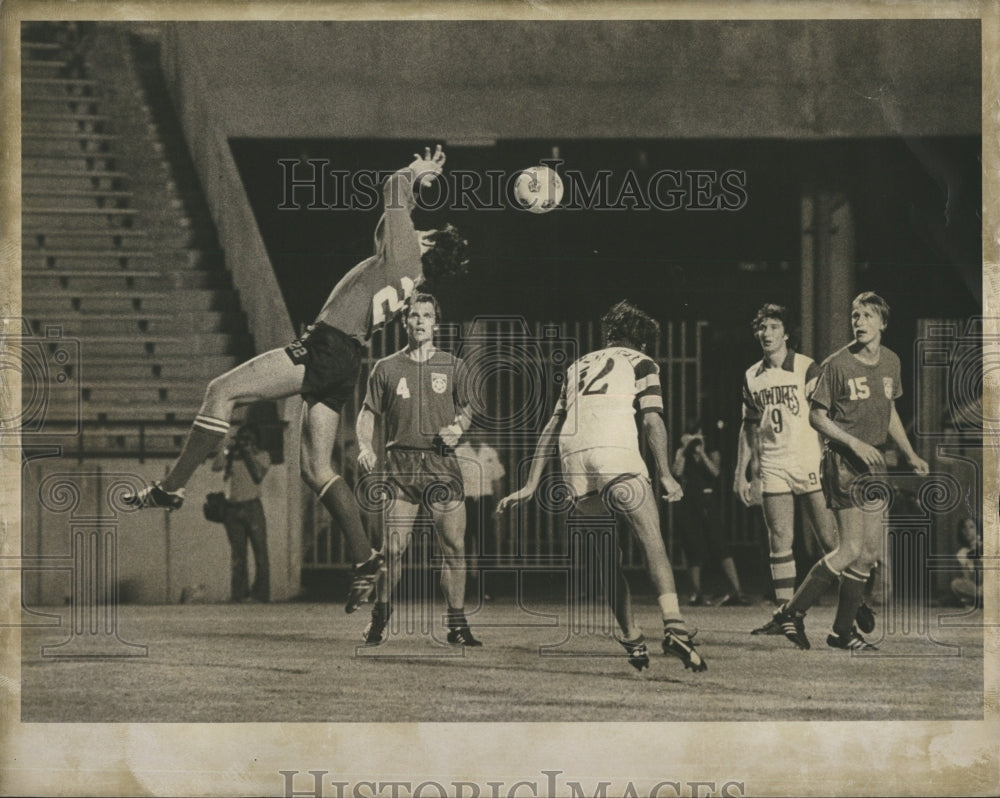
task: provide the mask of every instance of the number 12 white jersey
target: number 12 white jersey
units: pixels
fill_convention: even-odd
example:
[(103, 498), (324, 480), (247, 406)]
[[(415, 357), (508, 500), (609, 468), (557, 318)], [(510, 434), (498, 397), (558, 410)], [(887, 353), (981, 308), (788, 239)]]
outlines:
[(635, 420), (637, 412), (662, 412), (663, 406), (658, 366), (652, 359), (638, 351), (624, 347), (613, 347), (589, 353), (575, 362), (567, 369), (566, 378), (555, 413), (565, 416), (559, 440), (561, 455), (594, 448), (626, 448), (639, 452), (638, 433)]

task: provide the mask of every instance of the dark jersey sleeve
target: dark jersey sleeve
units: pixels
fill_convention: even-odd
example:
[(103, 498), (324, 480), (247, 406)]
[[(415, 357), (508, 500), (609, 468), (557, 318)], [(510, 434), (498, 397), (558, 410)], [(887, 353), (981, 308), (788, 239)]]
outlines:
[(829, 410), (833, 408), (835, 399), (839, 394), (841, 387), (841, 374), (835, 359), (831, 358), (821, 366), (814, 390), (809, 398), (811, 405)]
[(455, 358), (453, 386), (453, 396), (456, 407), (460, 409), (469, 404), (469, 384), (468, 386), (469, 373), (464, 361), (460, 358)]
[(635, 403), (636, 410), (641, 414), (649, 412), (663, 413), (662, 390), (659, 378), (659, 368), (653, 360), (648, 358), (643, 358), (634, 366), (635, 378), (635, 388), (636, 392)]
[(759, 409), (756, 405), (749, 387), (746, 374), (745, 372), (741, 388), (742, 416), (746, 421), (759, 424), (761, 419), (761, 414)]
[(386, 382), (387, 377), (384, 361), (378, 361), (373, 367), (367, 383), (367, 389), (364, 401), (364, 407), (376, 415), (381, 415), (384, 408), (384, 402)]

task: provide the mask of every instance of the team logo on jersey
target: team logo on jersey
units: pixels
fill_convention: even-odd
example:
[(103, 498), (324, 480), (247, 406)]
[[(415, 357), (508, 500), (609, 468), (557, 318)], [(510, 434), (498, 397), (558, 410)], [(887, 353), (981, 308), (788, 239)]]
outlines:
[(431, 375), (431, 385), (434, 392), (438, 394), (442, 394), (446, 392), (448, 387), (448, 381), (447, 374), (432, 372)]
[(894, 391), (893, 390), (894, 386), (892, 377), (884, 377), (882, 378), (884, 390), (886, 398), (892, 400)]
[(767, 387), (752, 393), (753, 398), (759, 410), (761, 410), (770, 405), (785, 405), (793, 415), (799, 415), (800, 401), (798, 395), (798, 385), (791, 384)]

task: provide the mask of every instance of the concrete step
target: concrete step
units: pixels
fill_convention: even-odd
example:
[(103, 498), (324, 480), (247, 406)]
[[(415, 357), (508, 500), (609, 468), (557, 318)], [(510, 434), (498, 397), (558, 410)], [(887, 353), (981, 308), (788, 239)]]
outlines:
[(35, 58), (54, 57), (62, 52), (62, 47), (59, 43), (37, 40), (26, 39), (21, 42), (22, 53), (25, 53), (27, 57)]
[(99, 92), (99, 83), (96, 79), (84, 78), (71, 78), (51, 77), (43, 78), (34, 77), (21, 79), (22, 96), (26, 98), (33, 98), (40, 97), (89, 99), (96, 96)]
[(107, 208), (101, 209), (93, 208), (87, 209), (73, 208), (35, 207), (25, 204), (22, 208), (22, 218), (24, 226), (30, 228), (47, 228), (61, 231), (78, 230), (102, 230), (112, 232), (132, 228), (140, 211), (133, 208)]
[(220, 262), (219, 253), (191, 249), (152, 251), (119, 249), (97, 250), (89, 249), (69, 250), (41, 249), (33, 247), (22, 250), (22, 269), (62, 269), (139, 270), (151, 268), (168, 271), (184, 269), (215, 268)]
[(97, 189), (55, 190), (30, 187), (25, 185), (21, 191), (25, 206), (46, 205), (65, 209), (86, 210), (129, 207), (134, 196), (132, 191)]
[(97, 292), (64, 292), (40, 294), (22, 293), (22, 312), (25, 316), (62, 318), (72, 313), (121, 314), (163, 313), (174, 314), (186, 311), (193, 312), (215, 311), (233, 313), (240, 311), (235, 291), (228, 289), (178, 289), (164, 292), (134, 291), (113, 293)]
[(95, 270), (51, 270), (43, 272), (25, 271), (22, 275), (22, 292), (27, 293), (41, 293), (55, 291), (105, 291), (109, 292), (162, 291), (172, 288), (201, 289), (226, 287), (228, 275), (211, 271), (188, 270), (161, 274)]
[(147, 361), (162, 356), (187, 356), (192, 358), (207, 354), (236, 354), (244, 344), (243, 336), (226, 333), (213, 333), (180, 331), (184, 334), (164, 335), (141, 334), (130, 338), (124, 338), (118, 335), (82, 335), (77, 337), (83, 357), (87, 358), (89, 354), (106, 358), (111, 357), (121, 357)]
[(160, 314), (138, 313), (129, 315), (89, 314), (66, 314), (58, 316), (34, 314), (22, 307), (22, 312), (37, 335), (41, 335), (45, 329), (57, 323), (65, 336), (73, 337), (90, 336), (168, 336), (189, 330), (210, 333), (225, 332), (230, 328), (226, 325), (232, 321), (232, 316), (215, 311), (181, 312), (174, 314)]
[(117, 171), (122, 164), (119, 157), (114, 154), (54, 154), (36, 155), (22, 154), (22, 172), (41, 171), (74, 171), (84, 174), (95, 172)]
[(21, 74), (22, 78), (49, 78), (58, 77), (61, 70), (65, 69), (67, 65), (65, 61), (59, 60), (46, 60), (22, 59), (21, 64)]
[(24, 132), (22, 136), (22, 157), (62, 155), (73, 156), (80, 154), (110, 154), (117, 150), (118, 136), (113, 134), (95, 133), (68, 133)]
[(49, 170), (22, 171), (22, 187), (24, 191), (54, 191), (63, 192), (97, 190), (121, 190), (124, 185), (131, 185), (132, 181), (128, 174), (120, 171), (92, 172)]
[(92, 422), (104, 423), (111, 422), (163, 422), (190, 423), (196, 416), (200, 406), (200, 402), (119, 405), (109, 404), (98, 405), (73, 401), (61, 402), (52, 401), (45, 409), (45, 421), (66, 422), (82, 419), (85, 423)]
[(90, 454), (99, 454), (107, 456), (134, 456), (139, 452), (164, 456), (178, 454), (187, 435), (188, 426), (181, 422), (173, 424), (149, 425), (132, 424), (117, 426), (85, 425), (79, 440), (79, 448)]
[(34, 249), (52, 249), (56, 250), (79, 249), (135, 249), (141, 247), (145, 248), (150, 246), (150, 232), (144, 229), (123, 229), (113, 230), (101, 229), (69, 230), (61, 229), (50, 224), (46, 226), (36, 224), (29, 226), (26, 222), (22, 232), (22, 245), (25, 250)]
[(98, 374), (104, 380), (115, 381), (160, 379), (168, 381), (203, 380), (203, 388), (209, 380), (232, 369), (245, 359), (230, 354), (203, 354), (196, 358), (180, 355), (158, 355), (129, 359), (87, 356), (81, 368), (83, 379), (90, 380), (90, 375)]
[(88, 114), (100, 114), (102, 106), (102, 99), (95, 97), (81, 97), (37, 96), (29, 97), (22, 95), (22, 113), (35, 112), (62, 112)]
[(117, 380), (97, 381), (84, 376), (87, 381), (78, 387), (53, 386), (50, 391), (50, 400), (61, 405), (79, 399), (85, 410), (98, 406), (129, 405), (134, 404), (152, 406), (180, 406), (200, 405), (208, 382), (202, 379), (178, 381), (151, 378), (143, 380)]

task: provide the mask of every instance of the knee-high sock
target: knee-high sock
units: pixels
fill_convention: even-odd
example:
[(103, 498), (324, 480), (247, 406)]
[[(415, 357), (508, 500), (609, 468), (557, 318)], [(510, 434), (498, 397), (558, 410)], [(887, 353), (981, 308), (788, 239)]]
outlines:
[(863, 572), (854, 567), (850, 567), (843, 572), (838, 600), (837, 612), (833, 625), (834, 632), (843, 637), (849, 635), (853, 627), (857, 611), (862, 601), (866, 582), (869, 576), (869, 572)]
[(805, 612), (831, 587), (838, 582), (840, 575), (833, 571), (826, 562), (826, 558), (822, 558), (812, 568), (806, 578), (786, 606), (787, 610), (792, 611)]
[(344, 534), (349, 556), (353, 564), (360, 564), (369, 559), (372, 549), (363, 526), (359, 507), (351, 490), (339, 475), (333, 477), (324, 485), (319, 494), (320, 501), (330, 514)]
[(194, 472), (204, 461), (207, 457), (215, 453), (219, 444), (225, 436), (230, 426), (228, 421), (199, 414), (193, 423), (180, 455), (160, 487), (167, 491), (176, 491), (184, 487)]
[(783, 603), (791, 599), (795, 588), (796, 567), (793, 553), (790, 551), (775, 553), (770, 556), (770, 568), (776, 600)]

